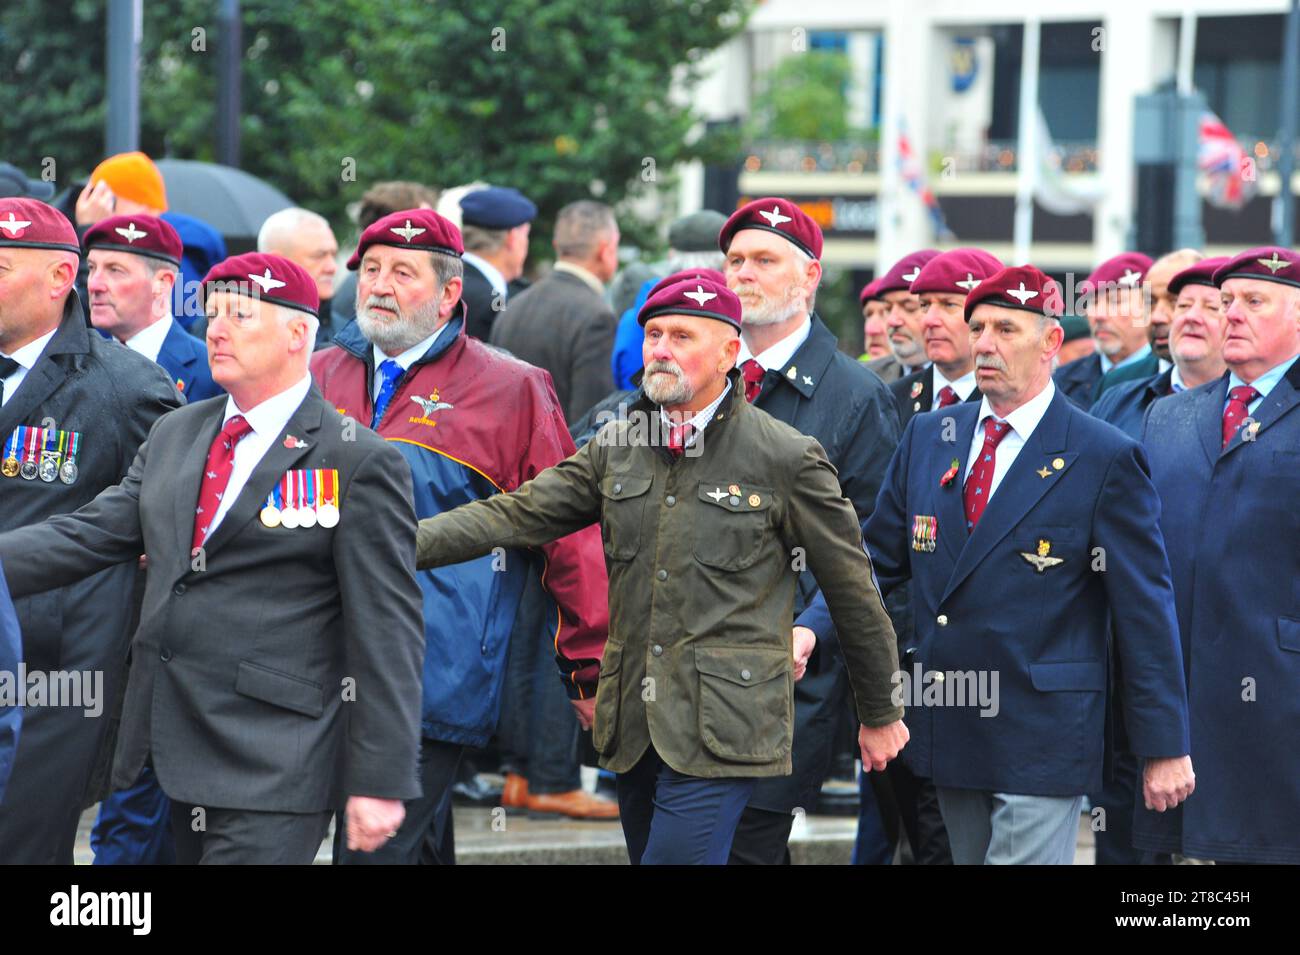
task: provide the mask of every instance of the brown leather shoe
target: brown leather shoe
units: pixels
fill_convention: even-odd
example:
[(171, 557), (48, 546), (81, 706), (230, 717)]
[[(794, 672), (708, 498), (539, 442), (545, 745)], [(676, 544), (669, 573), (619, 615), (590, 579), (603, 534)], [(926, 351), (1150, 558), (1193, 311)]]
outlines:
[(611, 800), (596, 796), (581, 789), (577, 789), (569, 792), (554, 794), (533, 794), (528, 797), (527, 806), (530, 813), (552, 815), (557, 814), (577, 819), (596, 820), (617, 820), (619, 816), (618, 804)]
[(501, 798), (501, 805), (508, 809), (526, 809), (529, 799), (528, 782), (526, 778), (514, 773), (506, 773)]

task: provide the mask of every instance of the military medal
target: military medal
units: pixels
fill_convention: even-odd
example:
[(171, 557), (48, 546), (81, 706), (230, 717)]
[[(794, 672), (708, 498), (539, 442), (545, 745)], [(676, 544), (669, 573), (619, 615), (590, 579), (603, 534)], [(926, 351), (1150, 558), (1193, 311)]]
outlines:
[(74, 483), (78, 475), (78, 469), (76, 461), (80, 440), (80, 432), (70, 432), (67, 452), (59, 471), (59, 478), (63, 483), (70, 485)]
[(38, 476), (43, 482), (53, 483), (58, 477), (64, 444), (66, 437), (64, 432), (51, 429), (47, 429), (44, 445), (42, 449), (38, 470)]
[(20, 464), (17, 454), (17, 448), (20, 441), (21, 428), (15, 428), (14, 432), (10, 435), (5, 448), (3, 463), (0, 470), (4, 477), (12, 478), (19, 474)]
[(275, 528), (281, 525), (281, 512), (280, 505), (281, 501), (280, 490), (278, 482), (268, 497), (259, 515), (262, 524), (268, 528)]
[(20, 469), (21, 477), (26, 480), (34, 480), (38, 477), (39, 469), (37, 458), (39, 443), (44, 429), (29, 427), (24, 430), (24, 459)]
[(288, 472), (281, 481), (284, 504), (281, 511), (280, 518), (281, 526), (292, 530), (299, 526), (299, 518), (294, 491), (292, 472)]
[(914, 551), (925, 552), (932, 552), (936, 549), (937, 537), (937, 518), (933, 516), (921, 515), (914, 515), (911, 546)]
[(325, 528), (333, 528), (339, 523), (340, 515), (337, 503), (338, 499), (338, 471), (332, 469), (324, 472), (322, 477), (323, 485), (322, 501), (317, 510), (318, 523)]
[(299, 470), (297, 474), (301, 491), (299, 496), (302, 503), (299, 510), (299, 518), (300, 526), (304, 528), (312, 528), (317, 524), (316, 499), (314, 480), (315, 471)]

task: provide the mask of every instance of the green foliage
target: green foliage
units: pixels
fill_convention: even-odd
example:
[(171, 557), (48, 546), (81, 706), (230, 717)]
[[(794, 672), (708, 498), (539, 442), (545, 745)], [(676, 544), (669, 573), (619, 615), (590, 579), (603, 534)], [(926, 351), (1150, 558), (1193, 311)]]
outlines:
[(844, 53), (813, 50), (788, 56), (762, 78), (754, 104), (755, 125), (751, 129), (752, 138), (830, 141), (848, 140), (852, 131), (848, 121), (845, 94), (851, 78), (851, 62)]
[[(568, 201), (593, 196), (614, 204), (664, 185), (674, 164), (691, 159), (719, 160), (735, 143), (708, 138), (687, 142), (698, 119), (670, 90), (671, 82), (694, 83), (702, 57), (740, 32), (753, 0), (477, 0), (473, 3), (353, 0), (243, 0), (242, 167), (331, 219), (342, 238), (349, 233), (343, 210), (378, 179), (412, 179), (443, 187), (479, 179), (520, 188), (541, 208), (533, 233), (545, 241), (555, 212)], [(0, 136), (7, 159), (34, 173), (45, 155), (56, 157), (60, 187), (87, 174), (103, 156), (105, 5), (94, 1), (7, 0), (0, 12)], [(141, 63), (141, 148), (154, 157), (213, 160), (218, 51), (222, 42), (215, 0), (151, 0), (146, 4)], [(623, 217), (623, 231), (633, 240), (651, 240), (652, 224)], [(194, 29), (205, 29), (206, 50), (195, 50)], [(349, 159), (355, 163), (355, 182), (344, 178)]]

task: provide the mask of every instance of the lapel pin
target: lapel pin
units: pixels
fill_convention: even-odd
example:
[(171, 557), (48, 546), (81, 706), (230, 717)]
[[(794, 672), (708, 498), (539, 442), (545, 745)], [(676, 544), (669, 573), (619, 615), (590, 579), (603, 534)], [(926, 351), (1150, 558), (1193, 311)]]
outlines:
[(298, 449), (308, 447), (308, 444), (300, 439), (292, 435), (286, 435), (284, 442), (284, 447), (291, 449)]
[(1019, 554), (1040, 574), (1044, 573), (1046, 569), (1057, 566), (1063, 562), (1063, 558), (1050, 557), (1051, 545), (1050, 541), (1040, 539), (1038, 542), (1037, 553), (1032, 554), (1023, 552)]
[(1039, 469), (1036, 473), (1043, 479), (1048, 478), (1052, 472), (1046, 467), (1044, 467)]
[(1052, 462), (1052, 467), (1056, 470), (1060, 470), (1064, 468), (1065, 462), (1063, 458), (1057, 457)]
[(959, 463), (958, 459), (953, 459), (949, 468), (942, 476), (940, 480), (940, 487), (948, 487), (954, 480), (959, 470)]
[(924, 388), (924, 383), (919, 379), (913, 383), (910, 393), (910, 397), (915, 399), (920, 396)]

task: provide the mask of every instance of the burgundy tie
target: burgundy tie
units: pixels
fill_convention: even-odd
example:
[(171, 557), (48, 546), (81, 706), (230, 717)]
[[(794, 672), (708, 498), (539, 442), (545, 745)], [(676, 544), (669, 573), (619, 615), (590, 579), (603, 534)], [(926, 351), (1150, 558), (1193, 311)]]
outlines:
[(741, 368), (745, 385), (745, 395), (746, 401), (751, 403), (757, 398), (761, 391), (762, 381), (766, 371), (753, 357), (742, 363)]
[(958, 403), (959, 399), (955, 391), (951, 386), (946, 385), (938, 392), (938, 400), (937, 409), (941, 409), (949, 406)]
[(672, 426), (669, 431), (667, 448), (674, 457), (680, 457), (694, 430), (690, 423), (685, 423), (678, 425)]
[(1222, 448), (1226, 448), (1236, 433), (1242, 426), (1248, 416), (1248, 405), (1259, 396), (1259, 392), (1251, 386), (1244, 385), (1235, 387), (1230, 390), (1222, 424)]
[(242, 415), (234, 415), (226, 423), (211, 445), (207, 457), (199, 494), (192, 540), (192, 550), (201, 546), (207, 538), (209, 528), (219, 509), (232, 473), (235, 447), (240, 440), (252, 432), (252, 428)]
[(964, 491), (964, 502), (968, 531), (973, 530), (978, 523), (988, 502), (996, 463), (996, 450), (999, 443), (1010, 433), (1011, 429), (1007, 423), (998, 421), (991, 416), (984, 420), (985, 437), (983, 447), (978, 458), (967, 479)]

